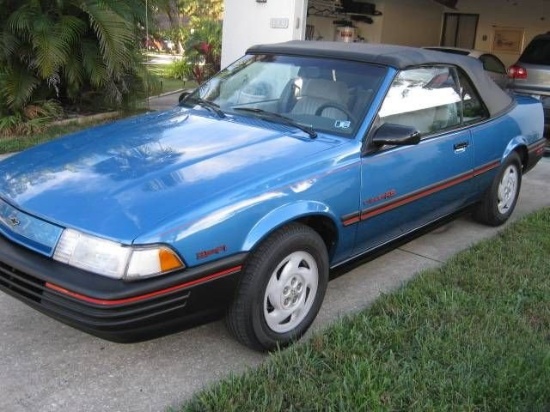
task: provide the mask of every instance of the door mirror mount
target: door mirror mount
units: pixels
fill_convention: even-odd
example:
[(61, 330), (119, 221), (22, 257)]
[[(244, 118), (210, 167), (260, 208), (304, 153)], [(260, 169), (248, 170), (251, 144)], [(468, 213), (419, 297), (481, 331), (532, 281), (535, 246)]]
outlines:
[[(365, 155), (371, 154), (378, 151), (382, 146), (398, 146), (415, 145), (419, 143), (422, 135), (416, 128), (393, 123), (384, 123), (376, 127), (375, 125), (375, 130), (369, 133), (370, 137), (366, 138), (365, 143), (363, 147), (362, 154)], [(375, 124), (380, 123), (378, 119)]]
[(386, 145), (393, 145), (397, 146), (410, 145), (415, 145), (419, 143), (421, 139), (421, 133), (416, 128), (392, 123), (384, 123), (376, 130), (371, 142), (374, 146), (379, 147)]

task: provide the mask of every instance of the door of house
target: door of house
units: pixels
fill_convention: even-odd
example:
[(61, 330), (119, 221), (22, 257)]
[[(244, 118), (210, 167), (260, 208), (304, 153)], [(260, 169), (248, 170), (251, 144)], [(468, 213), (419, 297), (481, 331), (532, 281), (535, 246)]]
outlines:
[(479, 18), (479, 14), (446, 13), (444, 13), (444, 24), (441, 42), (441, 46), (452, 47), (457, 47), (469, 49), (475, 48), (475, 43), (477, 27)]

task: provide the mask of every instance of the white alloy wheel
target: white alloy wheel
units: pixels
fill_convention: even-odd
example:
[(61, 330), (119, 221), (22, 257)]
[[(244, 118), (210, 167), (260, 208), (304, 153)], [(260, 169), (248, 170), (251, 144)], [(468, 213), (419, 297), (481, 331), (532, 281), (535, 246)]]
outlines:
[(265, 321), (270, 329), (277, 333), (284, 333), (292, 330), (302, 322), (309, 312), (313, 304), (316, 295), (319, 279), (319, 274), (316, 261), (309, 253), (302, 251), (296, 251), (284, 258), (271, 275), (269, 282), (266, 288), (263, 305)]
[(504, 214), (508, 213), (510, 209), (514, 206), (517, 196), (519, 177), (519, 173), (516, 164), (510, 164), (505, 169), (498, 187), (498, 201), (497, 205), (499, 213)]
[(493, 226), (497, 226), (506, 222), (513, 212), (520, 192), (522, 176), (522, 165), (521, 160), (517, 152), (512, 152), (503, 162), (498, 172), (485, 192), (475, 210), (473, 216), (479, 222)]
[(226, 315), (226, 322), (229, 330), (239, 341), (253, 349), (264, 351), (282, 348), (298, 340), (307, 330), (314, 320), (321, 306), (327, 286), (329, 275), (329, 261), (326, 243), (316, 231), (304, 224), (293, 222), (280, 228), (271, 234), (253, 250), (244, 265), (238, 289)]

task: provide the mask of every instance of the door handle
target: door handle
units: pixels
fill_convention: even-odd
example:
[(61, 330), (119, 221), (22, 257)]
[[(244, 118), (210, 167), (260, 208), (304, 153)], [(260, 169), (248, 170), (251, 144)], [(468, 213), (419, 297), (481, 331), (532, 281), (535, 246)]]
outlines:
[(454, 151), (457, 152), (461, 152), (465, 151), (468, 146), (469, 146), (469, 142), (462, 142), (454, 144)]

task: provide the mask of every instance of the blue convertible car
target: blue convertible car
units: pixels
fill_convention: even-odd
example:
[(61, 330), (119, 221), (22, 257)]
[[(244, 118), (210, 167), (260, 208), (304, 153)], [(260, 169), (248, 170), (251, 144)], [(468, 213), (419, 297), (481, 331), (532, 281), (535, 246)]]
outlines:
[(495, 85), (475, 59), (427, 50), (395, 46), (300, 41), (252, 47), (246, 55), (181, 100), (180, 106), (167, 112), (153, 113), (79, 132), (17, 154), (0, 163), (0, 289), (40, 311), (94, 335), (119, 342), (144, 339), (225, 313), (229, 330), (244, 344), (262, 351), (286, 345), (299, 338), (312, 323), (322, 303), (329, 276), (329, 270), (465, 208), (471, 208), (476, 219), (490, 225), (500, 225), (510, 217), (517, 200), (523, 175), (539, 161), (544, 150), (542, 106), (538, 101), (527, 97), (512, 98)]

